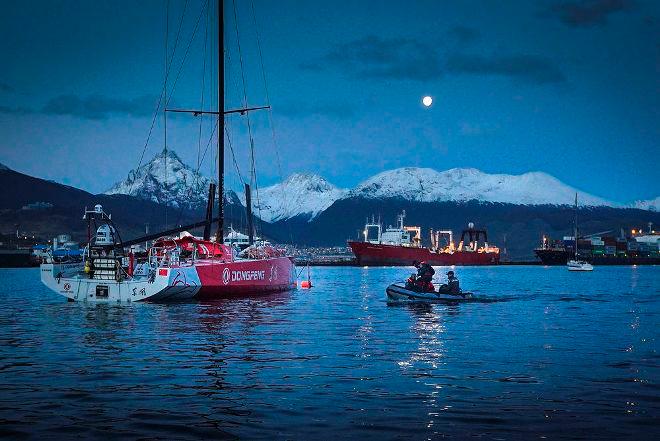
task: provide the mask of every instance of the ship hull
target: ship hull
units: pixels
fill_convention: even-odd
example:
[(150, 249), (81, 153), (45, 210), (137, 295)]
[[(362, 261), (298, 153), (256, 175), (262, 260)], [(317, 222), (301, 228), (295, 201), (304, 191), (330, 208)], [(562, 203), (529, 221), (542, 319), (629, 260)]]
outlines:
[(427, 248), (399, 246), (395, 245), (375, 244), (367, 242), (357, 242), (349, 241), (348, 243), (356, 257), (358, 264), (366, 266), (409, 266), (416, 262), (425, 261), (432, 265), (440, 266), (455, 265), (464, 266), (487, 265), (499, 265), (499, 253), (493, 252), (482, 252), (456, 251), (452, 253), (434, 252)]
[(69, 265), (45, 264), (41, 266), (41, 280), (48, 288), (72, 301), (95, 302), (107, 303), (114, 302), (168, 302), (198, 299), (217, 299), (236, 296), (259, 295), (290, 290), (295, 288), (295, 267), (288, 257), (273, 258), (225, 262), (213, 259), (197, 261), (193, 264), (156, 268), (153, 277), (137, 277), (120, 281), (92, 279), (82, 273), (82, 264)]
[[(591, 257), (580, 256), (580, 258), (594, 265), (655, 265), (660, 265), (660, 257), (648, 256), (626, 256), (602, 255), (600, 256), (589, 256)], [(543, 265), (551, 265), (566, 266), (569, 259), (569, 252), (564, 250), (540, 249), (536, 249), (535, 253), (541, 261)]]
[(0, 250), (0, 268), (16, 268), (37, 266), (38, 264), (29, 250)]
[(295, 266), (289, 257), (279, 257), (268, 259), (238, 261), (227, 263), (200, 263), (196, 265), (197, 274), (201, 283), (199, 292), (195, 298), (209, 299), (287, 291), (296, 286)]
[(569, 253), (564, 250), (540, 249), (533, 250), (537, 256), (541, 261), (543, 265), (566, 265), (568, 261)]

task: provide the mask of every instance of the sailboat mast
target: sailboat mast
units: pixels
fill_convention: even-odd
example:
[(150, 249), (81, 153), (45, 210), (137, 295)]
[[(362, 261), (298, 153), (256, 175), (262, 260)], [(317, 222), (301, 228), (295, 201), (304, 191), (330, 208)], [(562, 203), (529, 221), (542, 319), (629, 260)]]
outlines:
[(218, 199), (219, 203), (218, 222), (218, 228), (216, 234), (216, 243), (222, 243), (223, 239), (224, 209), (224, 134), (225, 130), (224, 111), (224, 10), (224, 0), (218, 0), (218, 127), (217, 131), (218, 145)]
[(577, 220), (578, 213), (578, 197), (576, 192), (575, 199), (575, 205), (574, 226), (574, 244), (575, 258), (577, 261), (578, 251), (578, 219)]

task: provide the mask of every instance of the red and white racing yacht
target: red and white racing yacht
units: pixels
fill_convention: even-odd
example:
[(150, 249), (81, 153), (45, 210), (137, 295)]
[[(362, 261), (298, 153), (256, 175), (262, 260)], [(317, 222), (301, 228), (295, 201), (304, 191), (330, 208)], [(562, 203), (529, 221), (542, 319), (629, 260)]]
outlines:
[[(86, 211), (85, 218), (90, 226), (94, 225), (96, 233), (85, 249), (83, 261), (79, 263), (58, 263), (50, 259), (41, 265), (41, 280), (47, 287), (73, 301), (86, 301), (90, 302), (177, 301), (193, 299), (211, 299), (286, 291), (296, 287), (295, 268), (291, 258), (285, 256), (284, 252), (264, 242), (252, 245), (241, 252), (230, 246), (196, 237), (184, 232), (175, 237), (168, 235), (157, 238), (147, 252), (140, 255), (125, 251), (125, 247), (150, 238), (146, 237), (127, 242), (122, 241), (110, 218), (98, 204), (92, 211)], [(186, 227), (195, 228), (205, 224), (201, 222)]]
[[(291, 258), (286, 256), (283, 250), (277, 249), (264, 241), (254, 241), (249, 184), (245, 184), (249, 242), (243, 251), (223, 243), (224, 212), (223, 207), (225, 114), (243, 114), (269, 106), (225, 110), (224, 89), (224, 27), (223, 0), (218, 0), (218, 111), (165, 109), (166, 112), (190, 113), (195, 115), (210, 114), (217, 116), (218, 189), (219, 213), (217, 219), (212, 217), (216, 188), (215, 184), (210, 184), (206, 218), (202, 222), (123, 242), (110, 216), (97, 204), (92, 211), (85, 209), (84, 218), (88, 224), (88, 241), (82, 262), (71, 264), (56, 263), (51, 257), (41, 267), (41, 279), (46, 286), (71, 300), (80, 301), (122, 302), (127, 301), (171, 301), (200, 298), (211, 299), (232, 296), (254, 295), (295, 289), (295, 267)], [(153, 244), (142, 256), (126, 251), (131, 245), (154, 240)], [(184, 231), (204, 226), (203, 238), (197, 238)], [(217, 232), (213, 241), (210, 237), (210, 227), (217, 221)]]

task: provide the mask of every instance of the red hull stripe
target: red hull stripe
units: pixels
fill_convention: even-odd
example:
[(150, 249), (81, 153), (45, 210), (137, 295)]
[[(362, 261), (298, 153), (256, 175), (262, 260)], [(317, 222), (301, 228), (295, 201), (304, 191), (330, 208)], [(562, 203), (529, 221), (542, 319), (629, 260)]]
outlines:
[(225, 297), (230, 296), (285, 291), (293, 288), (295, 281), (295, 268), (291, 260), (287, 257), (272, 258), (257, 260), (237, 261), (228, 263), (214, 262), (196, 264), (196, 269), (201, 283), (201, 287), (197, 297), (204, 298)]

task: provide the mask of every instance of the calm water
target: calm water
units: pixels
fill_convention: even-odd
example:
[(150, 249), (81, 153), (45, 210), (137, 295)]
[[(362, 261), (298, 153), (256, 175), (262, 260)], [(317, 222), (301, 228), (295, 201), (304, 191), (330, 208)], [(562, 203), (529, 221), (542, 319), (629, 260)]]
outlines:
[(410, 268), (316, 268), (311, 271), (316, 288), (263, 298), (171, 305), (146, 304), (89, 306), (67, 302), (39, 285), (38, 270), (0, 270), (0, 437), (69, 438), (77, 437), (114, 438), (295, 438), (423, 439), (444, 436), (502, 439), (538, 438), (649, 439), (659, 434), (660, 398), (660, 267), (597, 267), (593, 273), (571, 274), (563, 268), (524, 267), (458, 268), (462, 285), (488, 301), (456, 305), (387, 305), (383, 288), (392, 280), (407, 277)]

